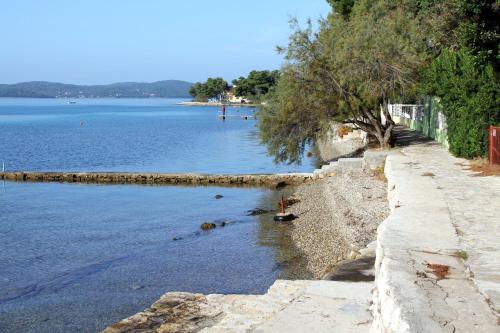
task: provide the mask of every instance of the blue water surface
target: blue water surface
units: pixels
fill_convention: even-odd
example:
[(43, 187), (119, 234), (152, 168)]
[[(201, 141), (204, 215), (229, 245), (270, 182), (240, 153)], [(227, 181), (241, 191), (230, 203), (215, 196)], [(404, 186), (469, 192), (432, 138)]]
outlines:
[[(267, 154), (264, 146), (259, 143), (259, 135), (255, 120), (244, 120), (234, 116), (223, 122), (217, 118), (219, 107), (192, 107), (176, 105), (181, 100), (171, 99), (78, 99), (76, 104), (69, 104), (63, 99), (0, 99), (0, 161), (4, 161), (7, 170), (37, 171), (130, 171), (224, 173), (265, 173), (311, 171), (313, 160), (307, 160), (301, 165), (275, 165)], [(228, 115), (253, 115), (256, 109), (231, 107), (227, 109)]]
[[(97, 332), (110, 324), (144, 309), (167, 291), (183, 291), (210, 293), (263, 293), (278, 278), (304, 278), (309, 276), (299, 252), (292, 246), (288, 226), (273, 223), (273, 212), (258, 216), (247, 216), (247, 211), (255, 208), (274, 209), (281, 193), (270, 189), (250, 188), (60, 184), (0, 182), (0, 332)], [(217, 119), (217, 108), (176, 106), (176, 100), (77, 100), (77, 104), (68, 105), (62, 100), (0, 99), (0, 158), (9, 170), (126, 171), (248, 173), (307, 171), (312, 169), (311, 160), (300, 166), (276, 166), (259, 143), (256, 121), (233, 119), (222, 122)], [(208, 232), (201, 232), (201, 223), (228, 223)], [(255, 110), (229, 108), (229, 114), (252, 114)], [(224, 196), (219, 201), (215, 197), (216, 193)]]

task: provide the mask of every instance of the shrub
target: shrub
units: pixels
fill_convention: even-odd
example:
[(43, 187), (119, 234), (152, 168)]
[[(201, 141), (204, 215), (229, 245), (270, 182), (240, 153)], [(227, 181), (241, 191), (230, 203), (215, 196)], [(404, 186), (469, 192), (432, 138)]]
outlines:
[(488, 126), (500, 123), (500, 86), (498, 78), (491, 65), (482, 65), (474, 55), (463, 49), (455, 52), (445, 49), (433, 62), (424, 75), (423, 86), (425, 92), (440, 97), (448, 128), (448, 139), (451, 152), (460, 157), (471, 158), (485, 156), (488, 151)]

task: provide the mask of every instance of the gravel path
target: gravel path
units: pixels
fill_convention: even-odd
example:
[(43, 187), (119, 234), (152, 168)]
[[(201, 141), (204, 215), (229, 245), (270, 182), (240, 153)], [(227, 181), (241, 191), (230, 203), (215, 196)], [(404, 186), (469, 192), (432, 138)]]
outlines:
[(288, 209), (298, 217), (293, 223), (292, 238), (297, 247), (304, 252), (307, 262), (308, 268), (313, 274), (315, 278), (320, 278), (331, 269), (336, 262), (356, 256), (358, 250), (363, 248), (370, 242), (376, 239), (376, 228), (389, 214), (387, 199), (386, 182), (368, 171), (352, 171), (299, 186), (294, 196), (301, 201)]

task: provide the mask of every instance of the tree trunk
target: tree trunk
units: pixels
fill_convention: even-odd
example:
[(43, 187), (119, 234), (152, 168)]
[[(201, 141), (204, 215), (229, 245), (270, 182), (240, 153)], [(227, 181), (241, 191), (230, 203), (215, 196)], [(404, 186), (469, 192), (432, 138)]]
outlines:
[(384, 103), (383, 107), (382, 105), (384, 115), (386, 118), (386, 123), (382, 124), (380, 117), (376, 117), (371, 110), (363, 110), (362, 112), (365, 119), (359, 119), (353, 121), (357, 126), (370, 135), (376, 138), (381, 148), (386, 149), (391, 148), (393, 141), (393, 131), (395, 124), (390, 115), (387, 108), (387, 103)]
[(385, 128), (382, 146), (384, 148), (388, 148), (392, 146), (393, 146), (393, 130), (395, 126), (395, 122), (393, 120), (388, 108), (388, 103), (389, 101), (386, 94), (384, 90), (382, 90), (382, 114), (383, 112), (385, 118), (385, 122), (384, 126)]

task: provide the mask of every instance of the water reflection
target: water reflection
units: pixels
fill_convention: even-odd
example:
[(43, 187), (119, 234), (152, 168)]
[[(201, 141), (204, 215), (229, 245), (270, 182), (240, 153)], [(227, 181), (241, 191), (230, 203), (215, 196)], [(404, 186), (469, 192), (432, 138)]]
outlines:
[(275, 252), (276, 266), (279, 270), (279, 279), (299, 280), (302, 279), (313, 279), (312, 273), (307, 270), (307, 264), (300, 250), (294, 244), (291, 237), (291, 230), (294, 224), (288, 223), (278, 223), (273, 220), (274, 215), (278, 209), (278, 203), (282, 195), (286, 198), (293, 194), (295, 188), (290, 187), (280, 190), (263, 192), (261, 197), (259, 198), (257, 207), (272, 211), (265, 214), (259, 215), (258, 219), (259, 227), (257, 245), (273, 248)]

